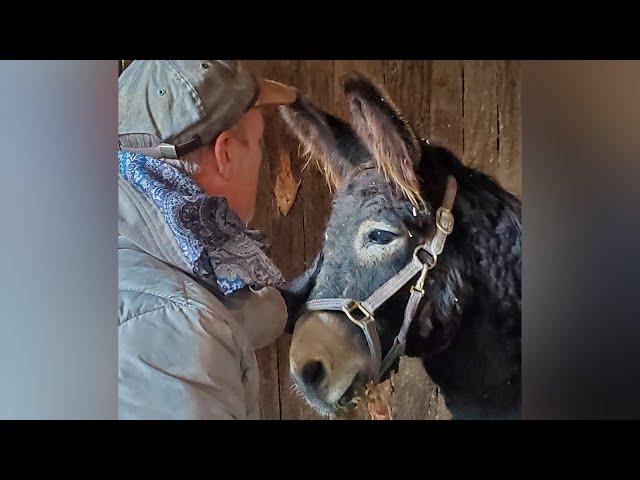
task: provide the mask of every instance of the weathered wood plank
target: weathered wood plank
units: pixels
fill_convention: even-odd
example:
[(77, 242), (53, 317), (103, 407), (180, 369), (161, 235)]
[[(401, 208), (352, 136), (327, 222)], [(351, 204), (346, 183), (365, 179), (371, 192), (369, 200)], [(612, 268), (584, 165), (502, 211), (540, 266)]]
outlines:
[[(326, 182), (324, 175), (317, 166), (315, 159), (310, 159), (303, 173), (301, 187), (303, 191), (304, 207), (305, 266), (308, 268), (323, 245), (323, 236), (330, 212), (331, 202), (331, 193)], [(331, 112), (334, 106), (334, 61), (302, 61), (300, 67), (300, 75), (298, 87), (312, 101), (322, 109)]]
[(402, 80), (400, 101), (402, 106), (402, 112), (405, 118), (411, 125), (416, 135), (420, 138), (429, 136), (430, 116), (431, 76), (432, 62), (425, 60), (406, 60), (402, 62)]
[(280, 420), (280, 399), (278, 373), (277, 342), (274, 343), (255, 352), (260, 374), (260, 404), (262, 415), (262, 419), (269, 420)]
[(443, 145), (459, 157), (463, 159), (463, 136), (462, 65), (461, 61), (434, 61), (432, 65), (431, 76), (430, 121), (430, 133), (429, 138), (435, 143)]
[[(277, 347), (277, 342), (255, 352), (260, 372), (260, 400), (263, 419), (274, 420), (280, 419), (280, 402)], [(270, 227), (272, 212), (274, 207), (271, 178), (271, 169), (276, 166), (276, 159), (271, 150), (266, 148), (261, 166), (255, 215), (250, 226), (264, 232), (269, 240), (272, 251), (275, 246)], [(252, 61), (250, 62), (243, 62), (250, 71), (257, 75), (263, 75), (266, 61)], [(265, 120), (265, 130), (269, 129), (273, 119), (273, 114), (267, 113)]]
[(487, 174), (495, 177), (498, 164), (498, 132), (496, 83), (497, 77), (497, 65), (495, 61), (463, 61), (464, 90), (463, 94), (464, 130), (464, 151), (463, 160), (466, 165), (478, 169)]
[(409, 121), (403, 108), (405, 106), (402, 98), (403, 84), (405, 80), (403, 73), (404, 62), (401, 60), (387, 60), (383, 62), (383, 80), (382, 85), (385, 91), (392, 101), (398, 108), (408, 121)]
[(397, 420), (445, 420), (451, 418), (451, 414), (447, 409), (439, 389), (429, 377), (424, 368), (420, 359), (416, 358), (401, 357), (397, 373), (391, 375), (392, 390), (391, 403), (392, 419)]
[(521, 65), (519, 61), (498, 61), (497, 80), (498, 124), (498, 164), (496, 170), (498, 179), (505, 188), (520, 198), (522, 194), (522, 153), (521, 149), (522, 133), (521, 90), (520, 75)]

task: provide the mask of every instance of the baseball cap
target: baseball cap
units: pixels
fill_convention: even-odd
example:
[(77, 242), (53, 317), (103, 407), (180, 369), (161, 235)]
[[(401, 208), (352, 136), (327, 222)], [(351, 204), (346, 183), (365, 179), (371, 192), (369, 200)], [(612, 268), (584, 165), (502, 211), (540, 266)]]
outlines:
[(256, 106), (289, 104), (295, 101), (297, 94), (294, 88), (274, 81), (255, 77), (236, 60), (134, 60), (119, 77), (119, 149), (159, 158), (177, 158), (215, 140), (220, 133), (236, 124), (247, 111)]

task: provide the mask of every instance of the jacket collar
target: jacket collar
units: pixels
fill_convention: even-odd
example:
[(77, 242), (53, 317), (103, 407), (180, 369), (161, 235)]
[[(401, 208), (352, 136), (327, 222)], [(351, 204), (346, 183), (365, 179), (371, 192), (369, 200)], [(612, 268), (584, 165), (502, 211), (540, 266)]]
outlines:
[(284, 281), (280, 272), (266, 255), (266, 247), (259, 232), (247, 230), (237, 216), (229, 209), (225, 198), (208, 196), (188, 176), (162, 160), (126, 152), (118, 152), (119, 176), (119, 232), (143, 250), (199, 279), (212, 290), (216, 290), (228, 295), (246, 286), (257, 287), (281, 285)]

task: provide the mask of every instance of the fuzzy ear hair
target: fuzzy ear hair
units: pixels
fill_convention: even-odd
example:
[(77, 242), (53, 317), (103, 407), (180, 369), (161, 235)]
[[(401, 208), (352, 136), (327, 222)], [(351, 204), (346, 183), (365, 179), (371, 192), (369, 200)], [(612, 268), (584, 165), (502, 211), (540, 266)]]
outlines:
[(305, 154), (321, 159), (321, 163), (317, 165), (324, 170), (329, 185), (336, 187), (340, 185), (341, 181), (354, 167), (363, 162), (371, 159), (369, 152), (363, 145), (361, 140), (347, 123), (317, 108), (307, 99), (300, 96), (293, 104), (280, 106), (279, 110), (288, 127), (293, 131), (305, 148)]
[(394, 104), (386, 97), (382, 90), (365, 77), (359, 74), (351, 74), (344, 78), (344, 91), (347, 98), (351, 115), (351, 123), (373, 156), (379, 168), (384, 174), (387, 180), (395, 184), (399, 189), (415, 206), (424, 207), (425, 203), (420, 192), (420, 184), (414, 169), (419, 163), (421, 156), (421, 148), (417, 138)]

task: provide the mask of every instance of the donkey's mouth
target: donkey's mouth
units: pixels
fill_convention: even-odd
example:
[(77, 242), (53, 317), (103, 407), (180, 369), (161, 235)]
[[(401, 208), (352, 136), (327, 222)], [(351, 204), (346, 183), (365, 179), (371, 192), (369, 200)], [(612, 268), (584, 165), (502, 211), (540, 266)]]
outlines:
[(366, 389), (366, 379), (364, 375), (360, 374), (356, 374), (352, 383), (337, 401), (333, 402), (329, 401), (320, 394), (301, 385), (294, 380), (294, 388), (310, 407), (311, 407), (319, 414), (325, 417), (338, 417), (345, 414), (355, 409), (364, 396)]
[(355, 376), (353, 381), (349, 387), (338, 401), (337, 403), (339, 407), (349, 409), (355, 408), (365, 391), (366, 380), (363, 374), (359, 372)]
[(315, 412), (324, 417), (332, 418), (339, 414), (339, 412), (346, 408), (338, 404), (334, 404), (328, 403), (317, 396), (312, 394), (301, 392), (303, 398), (306, 402)]

